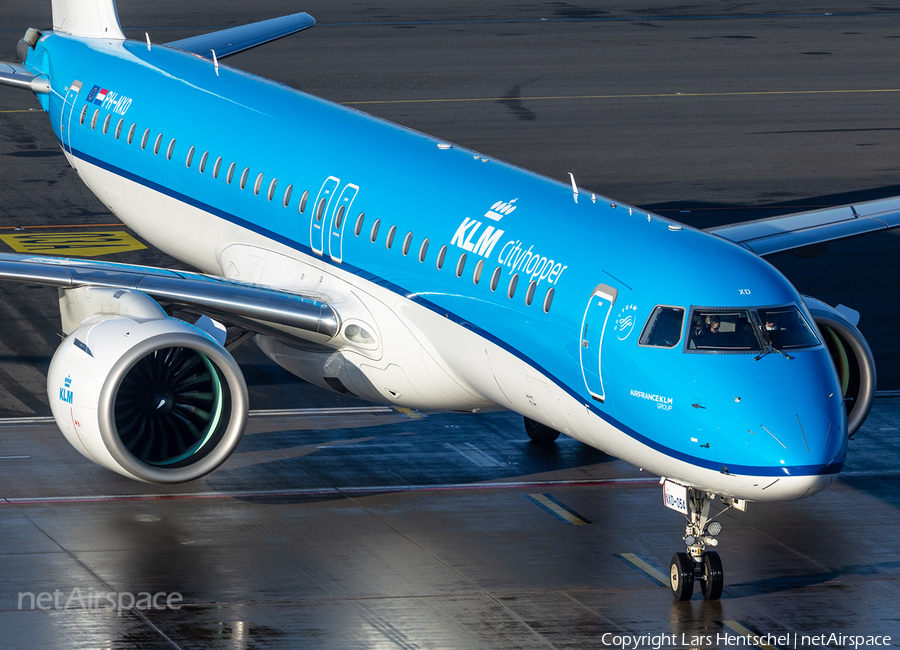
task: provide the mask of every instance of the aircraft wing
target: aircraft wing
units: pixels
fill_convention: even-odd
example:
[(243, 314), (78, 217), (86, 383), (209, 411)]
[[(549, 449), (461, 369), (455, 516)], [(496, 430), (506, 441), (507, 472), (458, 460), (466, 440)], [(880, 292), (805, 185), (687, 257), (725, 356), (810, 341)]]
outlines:
[(209, 33), (168, 43), (164, 45), (210, 58), (211, 51), (215, 51), (217, 59), (263, 44), (314, 26), (316, 21), (308, 14), (304, 12), (276, 18)]
[(878, 200), (780, 216), (706, 229), (709, 233), (717, 235), (741, 245), (760, 256), (808, 247), (825, 246), (830, 242), (880, 230), (890, 229), (900, 226), (900, 196)]
[(254, 330), (252, 323), (258, 321), (295, 328), (304, 332), (330, 337), (336, 335), (340, 326), (340, 318), (332, 307), (316, 297), (296, 294), (257, 285), (235, 282), (223, 278), (195, 273), (116, 263), (12, 254), (0, 254), (0, 279), (46, 285), (66, 289), (88, 286), (134, 290), (148, 295), (164, 305), (177, 305), (209, 314), (221, 315)]

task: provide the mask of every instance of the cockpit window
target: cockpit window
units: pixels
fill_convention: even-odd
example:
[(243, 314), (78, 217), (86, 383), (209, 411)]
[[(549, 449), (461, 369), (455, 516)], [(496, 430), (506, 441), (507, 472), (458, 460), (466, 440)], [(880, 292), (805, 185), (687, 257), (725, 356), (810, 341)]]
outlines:
[(643, 346), (673, 348), (681, 339), (685, 310), (679, 307), (656, 306), (650, 315), (639, 340), (639, 345)]
[(762, 349), (758, 338), (754, 329), (749, 310), (718, 310), (694, 309), (692, 316), (690, 332), (688, 340), (688, 349), (700, 351), (706, 350), (713, 351), (736, 352), (758, 352)]
[(791, 305), (782, 307), (761, 309), (758, 310), (759, 318), (764, 334), (775, 349), (792, 349), (815, 346), (819, 344), (818, 338), (796, 306)]

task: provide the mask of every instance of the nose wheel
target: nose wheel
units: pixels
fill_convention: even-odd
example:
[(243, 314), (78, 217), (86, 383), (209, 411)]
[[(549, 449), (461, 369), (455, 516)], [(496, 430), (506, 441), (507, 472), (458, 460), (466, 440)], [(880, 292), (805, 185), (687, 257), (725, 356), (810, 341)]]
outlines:
[(701, 574), (701, 591), (705, 599), (710, 600), (718, 600), (722, 594), (724, 583), (722, 563), (718, 553), (711, 551), (707, 551), (703, 555)]
[(706, 600), (718, 600), (722, 595), (724, 583), (723, 567), (719, 555), (714, 551), (707, 550), (707, 546), (715, 546), (719, 543), (716, 537), (722, 530), (721, 522), (709, 520), (710, 504), (715, 495), (693, 488), (687, 488), (688, 523), (685, 531), (684, 540), (687, 547), (686, 551), (673, 554), (669, 569), (670, 588), (674, 599), (681, 601), (691, 600), (695, 583), (699, 583), (702, 594)]
[(695, 571), (694, 562), (687, 553), (680, 552), (674, 554), (670, 566), (670, 588), (674, 598), (680, 601), (690, 600), (694, 592)]
[(713, 551), (706, 551), (699, 562), (695, 561), (692, 556), (687, 553), (675, 553), (671, 561), (669, 574), (671, 591), (674, 598), (680, 601), (686, 601), (692, 599), (695, 583), (699, 581), (701, 592), (706, 600), (717, 600), (721, 597), (724, 583), (722, 565), (719, 555)]

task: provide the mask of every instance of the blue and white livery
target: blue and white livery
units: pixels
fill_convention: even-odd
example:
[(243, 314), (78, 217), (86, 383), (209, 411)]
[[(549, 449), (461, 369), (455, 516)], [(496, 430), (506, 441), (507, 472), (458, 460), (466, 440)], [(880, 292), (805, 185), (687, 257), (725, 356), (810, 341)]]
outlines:
[[(687, 515), (686, 553), (676, 553), (670, 569), (674, 596), (690, 599), (695, 579), (710, 600), (722, 594), (722, 564), (712, 550), (721, 525), (710, 518), (710, 503), (715, 497), (742, 510), (748, 501), (783, 501), (812, 495), (833, 483), (844, 462), (848, 438), (868, 415), (875, 389), (875, 364), (852, 311), (803, 297), (761, 255), (899, 225), (898, 201), (889, 200), (703, 231), (518, 168), (221, 64), (224, 56), (314, 25), (304, 13), (162, 45), (124, 38), (112, 0), (53, 0), (53, 31), (29, 30), (19, 45), (20, 64), (0, 64), (0, 82), (35, 92), (72, 167), (110, 211), (154, 246), (203, 272), (198, 274), (80, 260), (0, 255), (0, 278), (57, 285), (65, 338), (47, 375), (54, 417), (79, 452), (114, 471), (142, 481), (175, 482), (196, 479), (224, 462), (240, 441), (247, 415), (247, 391), (222, 324), (253, 335), (261, 350), (290, 372), (327, 388), (402, 408), (474, 412), (507, 409), (523, 414), (530, 437), (543, 444), (565, 434), (665, 478), (665, 504)], [(169, 317), (164, 308), (174, 305), (204, 316), (193, 325)]]

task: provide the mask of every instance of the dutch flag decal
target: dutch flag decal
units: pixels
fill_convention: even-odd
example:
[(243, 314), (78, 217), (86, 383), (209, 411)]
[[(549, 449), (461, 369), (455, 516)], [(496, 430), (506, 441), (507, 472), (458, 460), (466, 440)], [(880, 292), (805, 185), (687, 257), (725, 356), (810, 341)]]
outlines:
[(108, 91), (107, 89), (100, 89), (95, 98), (94, 101), (95, 104), (102, 105), (107, 95)]

